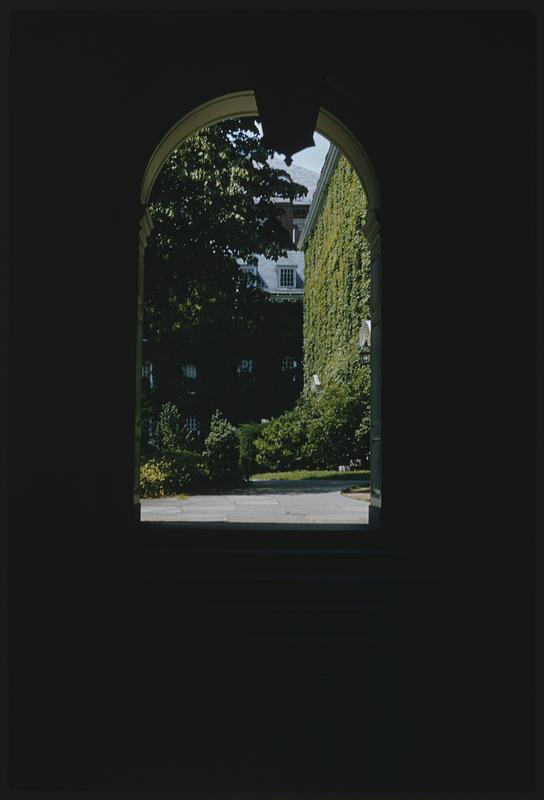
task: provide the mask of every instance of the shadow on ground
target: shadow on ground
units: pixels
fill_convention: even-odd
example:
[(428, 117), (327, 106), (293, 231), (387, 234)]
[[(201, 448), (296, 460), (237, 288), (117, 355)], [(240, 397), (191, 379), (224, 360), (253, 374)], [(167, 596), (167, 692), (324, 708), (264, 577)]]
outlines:
[(368, 487), (370, 482), (361, 479), (357, 480), (306, 480), (251, 480), (250, 484), (233, 489), (196, 490), (190, 494), (197, 495), (226, 495), (233, 496), (242, 495), (297, 494), (321, 494), (327, 492), (340, 492), (349, 487), (357, 486)]
[(154, 527), (158, 527), (162, 533), (166, 530), (185, 530), (189, 531), (208, 530), (212, 531), (222, 530), (231, 532), (235, 531), (240, 533), (256, 531), (269, 532), (273, 531), (296, 532), (311, 531), (313, 535), (317, 532), (366, 532), (370, 530), (368, 523), (361, 522), (353, 523), (317, 523), (313, 522), (297, 523), (283, 523), (278, 517), (278, 521), (263, 522), (217, 521), (177, 521), (173, 522), (158, 520), (142, 520), (139, 524), (145, 526), (146, 532), (150, 532)]

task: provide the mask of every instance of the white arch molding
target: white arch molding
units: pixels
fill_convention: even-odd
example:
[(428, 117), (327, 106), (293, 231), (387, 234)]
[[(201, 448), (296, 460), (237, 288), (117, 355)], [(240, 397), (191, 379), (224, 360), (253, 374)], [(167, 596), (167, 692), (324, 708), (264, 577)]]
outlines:
[[(349, 129), (335, 116), (325, 109), (320, 108), (316, 123), (316, 131), (334, 143), (342, 152), (354, 168), (365, 191), (368, 202), (368, 210), (365, 231), (370, 248), (371, 268), (371, 310), (372, 337), (371, 360), (371, 489), (370, 526), (377, 529), (380, 523), (381, 495), (381, 269), (380, 227), (374, 213), (381, 208), (379, 185), (373, 166), (363, 147)], [(201, 129), (229, 118), (250, 117), (259, 116), (254, 91), (248, 90), (222, 96), (209, 101), (195, 108), (175, 123), (160, 141), (150, 158), (143, 177), (140, 198), (144, 211), (140, 222), (137, 330), (136, 413), (136, 438), (134, 500), (136, 518), (140, 519), (139, 476), (141, 424), (140, 383), (142, 352), (143, 290), (145, 249), (152, 222), (147, 209), (153, 187), (162, 168), (170, 155), (184, 140)]]
[[(257, 117), (258, 112), (254, 91), (243, 91), (220, 97), (202, 104), (187, 114), (173, 125), (156, 147), (147, 165), (142, 183), (140, 200), (143, 206), (147, 206), (156, 179), (168, 157), (184, 140), (201, 129), (226, 119), (242, 117)], [(361, 144), (341, 121), (325, 109), (319, 109), (315, 130), (334, 143), (346, 156), (356, 171), (363, 185), (371, 210), (380, 209), (380, 195), (378, 183), (372, 164)]]

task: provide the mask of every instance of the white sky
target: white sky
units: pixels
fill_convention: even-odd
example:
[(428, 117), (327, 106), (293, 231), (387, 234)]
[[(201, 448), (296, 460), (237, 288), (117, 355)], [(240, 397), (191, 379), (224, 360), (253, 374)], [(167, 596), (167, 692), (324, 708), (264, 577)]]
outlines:
[(315, 131), (314, 136), (315, 146), (303, 150), (293, 155), (293, 163), (314, 171), (320, 173), (325, 157), (330, 145), (330, 141)]

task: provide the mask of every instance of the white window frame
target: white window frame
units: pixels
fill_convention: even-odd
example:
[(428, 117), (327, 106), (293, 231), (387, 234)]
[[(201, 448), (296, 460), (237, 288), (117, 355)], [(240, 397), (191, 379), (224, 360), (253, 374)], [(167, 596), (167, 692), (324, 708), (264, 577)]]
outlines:
[(190, 416), (185, 419), (184, 426), (188, 431), (199, 433), (200, 431), (200, 421), (198, 417), (194, 416)]
[[(282, 265), (278, 267), (278, 287), (281, 289), (294, 289), (296, 286), (296, 267), (289, 265)], [(287, 275), (288, 273), (291, 277), (291, 282), (288, 284), (283, 282), (283, 276)]]

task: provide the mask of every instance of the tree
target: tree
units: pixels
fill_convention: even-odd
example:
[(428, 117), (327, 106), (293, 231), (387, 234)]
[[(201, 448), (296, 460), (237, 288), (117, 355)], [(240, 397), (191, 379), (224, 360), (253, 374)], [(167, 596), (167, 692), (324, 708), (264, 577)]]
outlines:
[(273, 198), (291, 201), (308, 193), (306, 187), (294, 183), (286, 171), (271, 167), (267, 162), (274, 152), (264, 146), (254, 121), (242, 119), (222, 122), (196, 133), (175, 150), (165, 164), (155, 185), (150, 206), (154, 227), (150, 237), (146, 263), (145, 310), (146, 335), (156, 342), (167, 340), (173, 334), (196, 327), (220, 324), (223, 333), (257, 324), (262, 307), (268, 298), (257, 288), (250, 286), (238, 267), (238, 260), (255, 265), (259, 254), (275, 259), (285, 255), (292, 245), (289, 234), (282, 224)]

